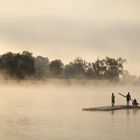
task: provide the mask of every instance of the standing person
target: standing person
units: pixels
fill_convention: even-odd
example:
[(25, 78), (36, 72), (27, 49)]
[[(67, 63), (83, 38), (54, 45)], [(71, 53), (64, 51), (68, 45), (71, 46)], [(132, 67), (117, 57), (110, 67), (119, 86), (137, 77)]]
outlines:
[(126, 105), (129, 106), (129, 103), (131, 99), (131, 96), (129, 92), (128, 93), (126, 96)]
[(111, 100), (112, 107), (114, 107), (115, 103), (115, 97), (114, 93), (112, 93)]

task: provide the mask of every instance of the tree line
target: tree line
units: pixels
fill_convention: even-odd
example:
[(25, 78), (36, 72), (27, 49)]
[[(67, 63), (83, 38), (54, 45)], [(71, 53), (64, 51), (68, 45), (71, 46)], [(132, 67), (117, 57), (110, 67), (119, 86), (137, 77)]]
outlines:
[(68, 64), (64, 65), (64, 64), (60, 59), (56, 59), (50, 62), (48, 57), (39, 56), (35, 57), (32, 53), (27, 51), (23, 51), (22, 53), (15, 53), (9, 52), (1, 55), (0, 58), (0, 72), (5, 74), (11, 77), (11, 78), (22, 79), (28, 79), (32, 78), (37, 79), (58, 78), (71, 79), (83, 79), (81, 78), (89, 79), (110, 80), (119, 80), (121, 76), (123, 76), (124, 71), (123, 66), (126, 61), (126, 60), (120, 57), (118, 59), (107, 57), (103, 59), (98, 59), (94, 62), (87, 62), (81, 58), (77, 58), (73, 61)]

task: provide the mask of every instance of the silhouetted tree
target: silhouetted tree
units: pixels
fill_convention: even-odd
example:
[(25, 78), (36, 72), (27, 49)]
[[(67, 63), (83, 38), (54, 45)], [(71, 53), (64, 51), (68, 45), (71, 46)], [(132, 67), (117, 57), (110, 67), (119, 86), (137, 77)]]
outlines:
[(5, 71), (5, 72), (10, 75), (8, 76), (19, 78), (25, 78), (26, 76), (30, 76), (34, 74), (35, 72), (34, 64), (34, 60), (32, 56), (32, 54), (27, 51), (25, 51), (21, 54), (17, 53), (13, 54), (12, 52), (7, 52), (9, 53), (3, 54), (0, 58), (0, 69), (1, 71)]
[(106, 57), (105, 61), (106, 67), (107, 68), (105, 74), (105, 75), (107, 79), (118, 80), (120, 75), (123, 75), (123, 63), (127, 61), (126, 60), (121, 58), (118, 58), (117, 60), (113, 58)]
[(91, 63), (86, 63), (88, 64), (86, 68), (86, 77), (89, 79), (95, 79), (96, 77), (96, 75), (93, 69), (93, 64)]
[(17, 76), (18, 76), (17, 73), (17, 64), (19, 60), (20, 56), (20, 54), (19, 53), (15, 54), (11, 53), (13, 52), (9, 52), (5, 54), (3, 54), (0, 58), (0, 68), (3, 72), (4, 71), (11, 76), (14, 76), (12, 77)]
[(106, 70), (105, 59), (99, 60), (99, 59), (94, 63), (92, 63), (93, 70), (93, 74), (96, 79), (104, 79), (104, 74), (105, 76)]
[(27, 51), (24, 51), (20, 56), (20, 58), (17, 65), (17, 69), (19, 78), (28, 78), (29, 76), (33, 76), (35, 74), (34, 59), (32, 55), (33, 54)]
[(67, 65), (65, 66), (64, 75), (67, 77), (76, 77), (77, 78), (84, 77), (86, 70), (87, 66), (87, 62), (84, 60), (80, 58), (76, 58), (73, 62), (71, 62)]
[(49, 74), (49, 59), (46, 57), (38, 56), (34, 58), (35, 64), (36, 76), (39, 78), (46, 78)]
[[(121, 75), (123, 78), (127, 76), (127, 78), (130, 77), (123, 69), (123, 65), (126, 60), (121, 58), (116, 59), (108, 57), (104, 59), (99, 59), (94, 62), (90, 63), (88, 63), (84, 60), (81, 58), (76, 58), (75, 60), (64, 66), (64, 65), (61, 60), (55, 59), (57, 60), (54, 60), (49, 63), (49, 59), (46, 57), (38, 56), (33, 58), (33, 54), (27, 51), (23, 51), (20, 55), (20, 53), (15, 53), (9, 52), (0, 56), (0, 72), (4, 72), (11, 76), (11, 77), (21, 79), (34, 77), (37, 78), (47, 78), (51, 77), (55, 78), (55, 77), (59, 78), (63, 77), (64, 78), (79, 78), (98, 79), (119, 80)], [(132, 75), (131, 78), (132, 80)]]
[(62, 60), (52, 60), (54, 61), (50, 62), (49, 66), (50, 72), (51, 75), (56, 76), (60, 76), (60, 74), (62, 74), (64, 64), (60, 61)]

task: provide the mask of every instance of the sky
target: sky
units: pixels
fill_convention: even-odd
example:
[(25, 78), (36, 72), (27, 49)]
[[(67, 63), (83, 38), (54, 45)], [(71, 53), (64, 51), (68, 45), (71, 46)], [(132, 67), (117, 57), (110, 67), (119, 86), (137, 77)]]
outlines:
[(98, 57), (103, 58), (107, 56), (116, 58), (121, 57), (127, 59), (127, 64), (125, 64), (125, 68), (132, 74), (136, 75), (140, 75), (140, 66), (139, 62), (140, 58), (139, 51), (140, 53), (140, 7), (140, 0), (11, 0), (0, 0), (0, 54), (11, 51), (14, 52), (21, 52), (25, 50), (31, 51), (35, 56), (40, 55), (47, 57), (51, 60), (56, 59), (61, 59), (65, 63), (72, 61), (77, 57), (81, 57), (88, 61), (95, 61)]

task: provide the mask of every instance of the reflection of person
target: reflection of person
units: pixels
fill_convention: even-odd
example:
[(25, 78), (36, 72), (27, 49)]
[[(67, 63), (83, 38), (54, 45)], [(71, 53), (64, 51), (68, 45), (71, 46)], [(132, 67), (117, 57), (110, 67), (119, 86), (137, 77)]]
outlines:
[(132, 103), (133, 106), (137, 106), (138, 104), (137, 100), (135, 98)]
[(129, 92), (128, 93), (126, 96), (126, 105), (129, 106), (129, 103), (131, 99), (131, 96)]
[(111, 98), (112, 107), (114, 107), (115, 103), (115, 96), (113, 92)]

